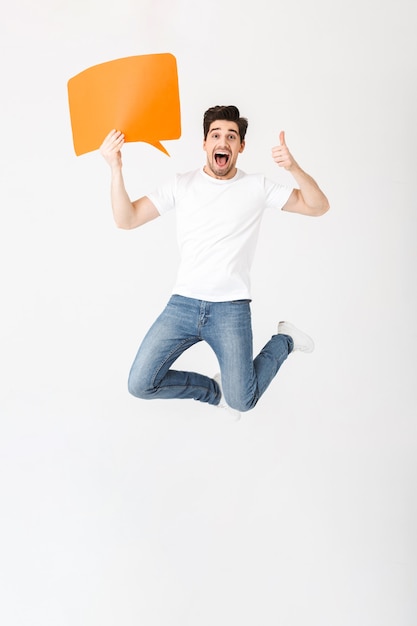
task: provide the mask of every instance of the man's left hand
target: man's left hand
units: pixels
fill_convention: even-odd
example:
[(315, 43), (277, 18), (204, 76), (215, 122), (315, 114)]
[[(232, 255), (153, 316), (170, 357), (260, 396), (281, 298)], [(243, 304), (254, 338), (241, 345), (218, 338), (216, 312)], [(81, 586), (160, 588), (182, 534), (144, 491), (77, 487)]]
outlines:
[(279, 167), (282, 167), (287, 170), (291, 170), (296, 163), (289, 150), (285, 142), (285, 132), (281, 130), (279, 137), (280, 145), (276, 146), (272, 148), (272, 157)]

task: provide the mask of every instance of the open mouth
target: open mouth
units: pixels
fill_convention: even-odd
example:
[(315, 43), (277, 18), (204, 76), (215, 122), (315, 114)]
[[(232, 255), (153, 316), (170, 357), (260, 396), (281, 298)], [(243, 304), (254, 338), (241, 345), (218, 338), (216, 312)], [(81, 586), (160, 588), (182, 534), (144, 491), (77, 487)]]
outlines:
[(229, 153), (219, 151), (214, 154), (215, 161), (218, 166), (223, 167), (228, 164), (229, 158)]

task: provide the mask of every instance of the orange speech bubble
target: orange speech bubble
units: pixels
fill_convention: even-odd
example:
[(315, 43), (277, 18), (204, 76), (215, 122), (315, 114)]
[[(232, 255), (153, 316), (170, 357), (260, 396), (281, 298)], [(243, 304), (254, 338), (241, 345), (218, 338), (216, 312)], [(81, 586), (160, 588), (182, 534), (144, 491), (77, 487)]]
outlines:
[(124, 133), (126, 142), (144, 141), (150, 144), (169, 155), (160, 140), (178, 139), (181, 135), (180, 106), (176, 58), (171, 54), (152, 54), (123, 58), (96, 65), (76, 75), (68, 81), (68, 96), (75, 154), (79, 155), (98, 149), (111, 129), (118, 129)]

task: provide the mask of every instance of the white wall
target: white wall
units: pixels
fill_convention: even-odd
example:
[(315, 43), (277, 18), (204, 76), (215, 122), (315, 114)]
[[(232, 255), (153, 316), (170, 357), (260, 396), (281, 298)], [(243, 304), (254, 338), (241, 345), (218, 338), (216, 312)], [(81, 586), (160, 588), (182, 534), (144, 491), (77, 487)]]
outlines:
[[(1, 264), (0, 437), (0, 622), (6, 626), (302, 626), (414, 626), (417, 622), (415, 317), (416, 219), (416, 43), (412, 0), (258, 2), (175, 0), (102, 2), (98, 0), (18, 0), (4, 9), (0, 24), (2, 95), (0, 260)], [(133, 197), (143, 194), (170, 174), (203, 164), (201, 114), (212, 104), (236, 103), (251, 122), (240, 167), (287, 180), (271, 161), (270, 152), (282, 127), (295, 158), (317, 179), (331, 200), (332, 211), (319, 220), (271, 213), (265, 219), (254, 269), (253, 313), (256, 349), (273, 332), (278, 319), (290, 319), (312, 333), (318, 346), (312, 356), (293, 355), (258, 406), (237, 424), (225, 422), (220, 411), (192, 402), (141, 402), (126, 392), (127, 373), (140, 340), (170, 294), (177, 257), (172, 220), (168, 216), (134, 232), (117, 231), (110, 216), (108, 167), (97, 153), (74, 157), (66, 92), (66, 80), (89, 66), (119, 57), (170, 51), (178, 62), (183, 132), (180, 141), (165, 142), (171, 158), (145, 144), (128, 144), (124, 151), (126, 182)], [(214, 375), (216, 364), (207, 347), (201, 346), (183, 357), (186, 365)]]

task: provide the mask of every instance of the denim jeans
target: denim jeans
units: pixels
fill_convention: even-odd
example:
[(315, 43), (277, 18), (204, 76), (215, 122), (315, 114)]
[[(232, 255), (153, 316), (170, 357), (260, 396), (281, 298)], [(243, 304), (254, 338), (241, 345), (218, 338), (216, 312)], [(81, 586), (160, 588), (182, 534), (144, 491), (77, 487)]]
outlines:
[(130, 371), (128, 386), (130, 393), (141, 399), (192, 399), (215, 405), (219, 403), (221, 394), (218, 384), (212, 378), (195, 372), (175, 370), (171, 368), (176, 359), (187, 349), (198, 342), (205, 341), (213, 350), (219, 362), (224, 397), (228, 405), (240, 411), (251, 410), (265, 391), (283, 363), (293, 349), (293, 340), (287, 335), (273, 335), (254, 360), (253, 353), (250, 300), (219, 302), (208, 302), (173, 294), (164, 310), (147, 333), (139, 349)]

